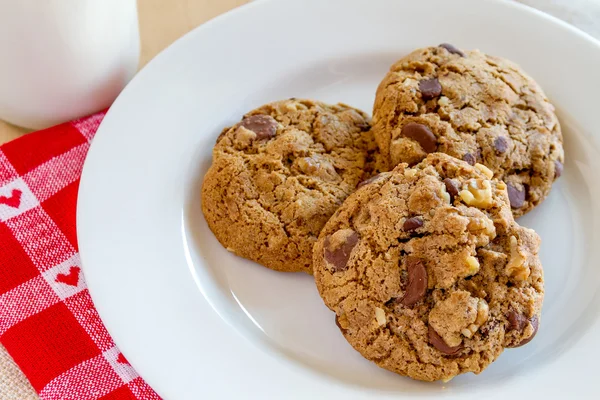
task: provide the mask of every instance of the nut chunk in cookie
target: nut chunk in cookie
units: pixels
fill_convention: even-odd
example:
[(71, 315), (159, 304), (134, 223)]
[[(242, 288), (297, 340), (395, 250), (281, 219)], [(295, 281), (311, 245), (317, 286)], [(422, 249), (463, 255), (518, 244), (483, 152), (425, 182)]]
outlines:
[(325, 225), (313, 250), (313, 265), (316, 284), (326, 305), (336, 313), (336, 321), (347, 341), (365, 357), (382, 367), (402, 375), (425, 381), (448, 380), (461, 373), (472, 372), (478, 374), (499, 356), (505, 348), (522, 346), (532, 340), (538, 330), (544, 293), (542, 268), (538, 256), (540, 241), (535, 231), (519, 226), (512, 217), (506, 183), (493, 179), (490, 170), (479, 164), (472, 165), (442, 153), (432, 153), (413, 168), (401, 163), (393, 171), (380, 174), (348, 197), (340, 208)]
[(344, 104), (332, 105), (306, 100), (291, 99), (265, 105), (246, 114), (238, 124), (224, 130), (218, 138), (213, 151), (213, 162), (204, 179), (202, 190), (202, 208), (209, 227), (223, 246), (238, 255), (255, 261), (273, 270), (312, 273), (312, 248), (323, 226), (347, 196), (354, 191), (358, 184), (373, 175), (377, 157), (376, 146), (371, 134), (368, 115)]
[(552, 184), (562, 173), (564, 158), (561, 129), (553, 107), (538, 84), (515, 64), (510, 61), (476, 51), (462, 51), (448, 43), (440, 46), (418, 49), (394, 63), (378, 88), (373, 111), (373, 132), (384, 157), (388, 160), (390, 169), (402, 162), (414, 165), (433, 152), (443, 152), (474, 165), (480, 163), (493, 171), (494, 177), (507, 182), (510, 204), (516, 217), (523, 215), (543, 201), (550, 191)]

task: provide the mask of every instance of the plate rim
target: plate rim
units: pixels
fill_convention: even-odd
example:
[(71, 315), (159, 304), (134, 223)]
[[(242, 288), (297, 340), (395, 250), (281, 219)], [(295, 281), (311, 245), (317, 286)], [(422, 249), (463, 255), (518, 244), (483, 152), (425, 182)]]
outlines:
[[(261, 0), (248, 3), (215, 17), (187, 33), (165, 49), (138, 72), (132, 81), (117, 99), (105, 116), (105, 120), (111, 117), (111, 111), (120, 105), (124, 97), (128, 95), (128, 90), (139, 81), (157, 64), (168, 57), (171, 53), (185, 42), (204, 31), (209, 29), (214, 25), (226, 20), (239, 13), (255, 8), (262, 7), (266, 4), (284, 1), (285, 0)], [(87, 205), (82, 204), (85, 199), (93, 197), (87, 194), (91, 189), (92, 184), (88, 182), (87, 177), (92, 166), (87, 157), (82, 173), (77, 204), (77, 236), (79, 240), (79, 249), (85, 274), (90, 263), (82, 260), (88, 258), (89, 253), (87, 247), (89, 230), (82, 227), (86, 225), (86, 218), (80, 210), (88, 209)], [(588, 34), (562, 20), (526, 5), (506, 0), (482, 0), (489, 3), (494, 3), (514, 8), (550, 21), (563, 27), (585, 40), (592, 43), (600, 53), (600, 42)], [(100, 290), (89, 280), (88, 287), (94, 301), (97, 305)], [(123, 343), (120, 343), (116, 336), (114, 327), (106, 326), (115, 342), (123, 350)], [(101, 123), (96, 136), (103, 134), (104, 130)], [(90, 155), (94, 150), (94, 140), (90, 149)], [(106, 311), (98, 309), (100, 316)], [(432, 3), (444, 0), (427, 0)], [(137, 363), (133, 359), (132, 364)]]

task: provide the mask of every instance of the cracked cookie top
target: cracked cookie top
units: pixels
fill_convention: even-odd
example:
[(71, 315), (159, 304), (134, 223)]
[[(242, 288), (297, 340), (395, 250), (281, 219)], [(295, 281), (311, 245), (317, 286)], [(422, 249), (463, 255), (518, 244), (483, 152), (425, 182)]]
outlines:
[(542, 268), (538, 256), (540, 240), (534, 231), (520, 226), (513, 220), (505, 183), (494, 179), (490, 170), (481, 164), (475, 166), (441, 153), (433, 153), (411, 169), (404, 162), (391, 171), (372, 178), (347, 199), (327, 223), (314, 247), (313, 264), (316, 284), (326, 305), (336, 313), (336, 322), (348, 342), (365, 357), (384, 368), (422, 381), (448, 380), (460, 373), (470, 372), (479, 373), (498, 357), (504, 348), (520, 346), (530, 341), (537, 332), (544, 293)]
[(202, 208), (209, 227), (224, 247), (238, 255), (255, 261), (271, 269), (282, 271), (301, 271), (312, 273), (311, 261), (313, 245), (326, 222), (347, 196), (355, 190), (358, 183), (369, 177), (376, 166), (376, 145), (369, 128), (369, 118), (365, 113), (343, 104), (331, 105), (308, 100), (289, 99), (265, 105), (246, 114), (238, 124), (223, 130), (213, 150), (213, 162), (205, 177), (202, 189)]
[(562, 173), (564, 158), (561, 129), (553, 107), (540, 87), (516, 65), (504, 59), (484, 54), (478, 51), (461, 51), (448, 43), (435, 47), (418, 49), (395, 63), (378, 87), (373, 112), (373, 132), (383, 155), (389, 159), (389, 170), (402, 161), (412, 166), (433, 152), (442, 152), (466, 161), (472, 165), (479, 162), (491, 169), (497, 178), (506, 182), (514, 217), (523, 215), (542, 202), (549, 192), (553, 182)]

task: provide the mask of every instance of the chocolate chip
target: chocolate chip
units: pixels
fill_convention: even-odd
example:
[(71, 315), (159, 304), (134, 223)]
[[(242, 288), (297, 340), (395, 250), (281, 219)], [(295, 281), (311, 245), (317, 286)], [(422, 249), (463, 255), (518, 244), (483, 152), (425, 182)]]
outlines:
[(377, 175), (371, 177), (367, 179), (362, 181), (357, 185), (357, 189), (361, 187), (371, 183), (378, 179), (380, 175), (381, 174), (377, 174)]
[(513, 310), (510, 310), (507, 314), (507, 318), (509, 323), (508, 330), (508, 331), (515, 330), (522, 331), (525, 327), (527, 323), (527, 318), (521, 314)]
[(459, 184), (454, 180), (449, 178), (445, 178), (444, 181), (443, 181), (446, 187), (446, 190), (450, 196), (450, 202), (452, 203), (454, 200), (455, 196), (457, 196), (459, 192)]
[(504, 137), (500, 136), (495, 139), (493, 144), (496, 151), (500, 153), (504, 153), (508, 150), (509, 146), (508, 140)]
[(432, 99), (437, 97), (441, 94), (442, 90), (442, 86), (437, 78), (430, 78), (432, 79), (422, 80), (419, 83), (419, 87), (423, 100), (427, 100)]
[(427, 126), (419, 123), (410, 122), (403, 126), (401, 132), (401, 136), (409, 138), (418, 142), (425, 152), (430, 153), (434, 152), (437, 148), (437, 139), (435, 136)]
[(344, 243), (336, 249), (332, 251), (329, 250), (330, 242), (330, 236), (327, 236), (324, 243), (324, 257), (327, 262), (332, 265), (333, 272), (338, 272), (343, 271), (347, 269), (347, 263), (350, 257), (351, 253), (353, 249), (356, 245), (358, 241), (358, 235), (356, 232), (352, 232), (349, 236), (347, 236)]
[(411, 231), (423, 226), (423, 220), (419, 217), (412, 217), (407, 219), (406, 219), (403, 225), (403, 230), (406, 231)]
[(562, 163), (558, 160), (554, 162), (555, 166), (555, 179), (557, 179), (562, 175), (563, 169), (564, 168)]
[(407, 270), (408, 280), (405, 290), (405, 294), (401, 301), (402, 305), (409, 307), (413, 305), (423, 298), (427, 290), (428, 280), (427, 271), (423, 261), (415, 257), (407, 257), (405, 262)]
[(463, 161), (464, 161), (473, 166), (475, 165), (476, 161), (477, 161), (475, 156), (474, 155), (470, 153), (466, 153), (463, 157)]
[(513, 347), (520, 347), (527, 344), (528, 343), (535, 337), (538, 331), (539, 325), (539, 321), (537, 316), (533, 316), (533, 317), (529, 319), (529, 321), (533, 327), (533, 331), (531, 335), (527, 338), (523, 340), (515, 346), (510, 346)]
[(515, 209), (519, 209), (519, 208), (523, 207), (525, 200), (525, 189), (522, 190), (510, 183), (507, 183), (507, 190), (510, 203), (511, 207)]
[(268, 115), (253, 115), (246, 117), (241, 121), (240, 125), (249, 130), (253, 131), (256, 135), (256, 140), (269, 139), (275, 136), (276, 134), (278, 124), (275, 119)]
[(428, 331), (429, 342), (438, 350), (443, 353), (447, 355), (454, 355), (463, 349), (463, 345), (459, 344), (458, 346), (452, 347), (448, 346), (441, 336), (433, 329), (430, 325)]
[(451, 44), (447, 43), (443, 43), (438, 46), (444, 48), (450, 53), (459, 55), (462, 57), (466, 56), (465, 55), (463, 52)]

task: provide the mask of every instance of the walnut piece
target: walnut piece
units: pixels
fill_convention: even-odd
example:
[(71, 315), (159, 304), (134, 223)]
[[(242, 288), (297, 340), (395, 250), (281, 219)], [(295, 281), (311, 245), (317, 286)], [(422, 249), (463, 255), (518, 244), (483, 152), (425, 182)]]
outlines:
[(480, 267), (480, 264), (477, 258), (473, 256), (467, 256), (465, 261), (468, 267), (467, 275), (465, 276), (471, 276), (475, 274), (479, 271)]
[(347, 318), (346, 314), (342, 314), (336, 318), (339, 325), (342, 329), (348, 329), (350, 325), (350, 324)]
[(493, 205), (491, 184), (489, 180), (483, 180), (470, 179), (467, 182), (459, 193), (460, 198), (468, 205), (480, 208), (488, 208)]
[(491, 239), (494, 239), (496, 236), (496, 230), (493, 221), (487, 217), (484, 216), (480, 217), (475, 217), (470, 220), (467, 226), (468, 231), (473, 234), (477, 235), (479, 234), (483, 234), (487, 236)]
[(376, 307), (375, 310), (375, 317), (378, 324), (380, 326), (386, 325), (387, 321), (386, 315), (384, 310), (378, 307)]
[(409, 178), (416, 176), (417, 172), (415, 169), (407, 169), (404, 171), (404, 175)]
[(530, 268), (526, 264), (526, 258), (520, 251), (518, 245), (518, 241), (515, 236), (511, 236), (509, 240), (510, 248), (510, 257), (508, 262), (505, 268), (505, 274), (510, 277), (514, 279), (522, 281), (527, 280), (530, 274)]
[(476, 163), (474, 167), (484, 174), (488, 179), (492, 179), (494, 174), (493, 173), (491, 170), (484, 165), (479, 163)]
[(257, 134), (253, 131), (242, 126), (239, 126), (235, 132), (234, 141), (234, 145), (238, 148), (246, 148), (250, 146), (256, 138)]
[(462, 342), (464, 337), (470, 338), (488, 318), (489, 310), (488, 306), (485, 300), (473, 297), (468, 291), (458, 290), (451, 293), (445, 300), (437, 302), (429, 314), (429, 324), (448, 346), (453, 347), (459, 346)]
[(415, 86), (417, 85), (417, 81), (413, 79), (409, 78), (407, 78), (402, 82), (402, 86), (404, 87), (408, 87)]
[(471, 324), (466, 328), (461, 331), (462, 335), (470, 339), (474, 333), (486, 322), (489, 316), (489, 307), (486, 301), (482, 299), (478, 299), (477, 310), (477, 316), (474, 323)]
[(287, 111), (293, 112), (298, 110), (298, 105), (293, 102), (286, 102), (285, 107)]
[(451, 197), (447, 190), (446, 185), (444, 184), (442, 184), (440, 190), (440, 195), (443, 200), (447, 203), (450, 204), (451, 202)]

